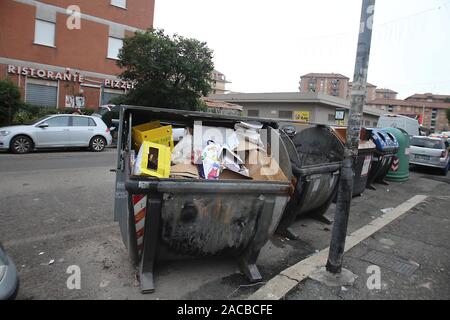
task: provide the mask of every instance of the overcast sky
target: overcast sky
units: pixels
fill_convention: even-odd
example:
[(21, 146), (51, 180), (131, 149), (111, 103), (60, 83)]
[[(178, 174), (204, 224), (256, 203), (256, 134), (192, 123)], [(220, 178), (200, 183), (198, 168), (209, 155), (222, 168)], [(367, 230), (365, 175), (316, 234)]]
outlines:
[[(298, 91), (300, 76), (310, 72), (327, 72), (342, 73), (352, 80), (362, 0), (277, 0), (156, 0), (155, 15), (155, 27), (164, 29), (169, 33), (175, 33), (207, 42), (209, 47), (214, 50), (214, 62), (217, 70), (225, 74), (232, 83), (227, 90), (242, 92), (279, 92)], [(386, 87), (399, 92), (400, 99), (416, 93), (430, 92), (450, 95), (450, 0), (376, 0), (375, 17), (369, 75), (369, 82), (381, 87)]]

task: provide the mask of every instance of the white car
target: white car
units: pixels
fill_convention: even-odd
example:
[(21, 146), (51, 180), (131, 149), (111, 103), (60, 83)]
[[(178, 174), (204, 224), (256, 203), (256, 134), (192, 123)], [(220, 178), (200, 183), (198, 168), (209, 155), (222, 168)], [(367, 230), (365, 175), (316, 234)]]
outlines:
[(41, 118), (28, 125), (20, 125), (0, 128), (0, 149), (13, 151), (11, 152), (21, 154), (30, 152), (36, 149), (49, 148), (74, 147), (89, 147), (91, 151), (100, 152), (104, 150), (106, 146), (112, 144), (112, 138), (109, 129), (101, 118), (89, 116), (64, 114), (52, 115)]
[(425, 166), (439, 168), (442, 170), (443, 175), (447, 175), (449, 169), (450, 163), (449, 164), (450, 159), (449, 150), (449, 143), (444, 139), (440, 138), (426, 137), (420, 136), (416, 136), (411, 139), (410, 156), (410, 164), (415, 165)]

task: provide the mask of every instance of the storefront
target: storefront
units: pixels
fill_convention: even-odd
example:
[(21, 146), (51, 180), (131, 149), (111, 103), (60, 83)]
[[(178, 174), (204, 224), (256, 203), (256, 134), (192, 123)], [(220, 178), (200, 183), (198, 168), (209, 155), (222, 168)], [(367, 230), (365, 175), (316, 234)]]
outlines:
[(135, 87), (135, 83), (128, 81), (123, 81), (112, 76), (108, 78), (103, 78), (89, 77), (80, 72), (66, 68), (65, 72), (53, 70), (39, 69), (27, 66), (13, 65), (6, 65), (7, 76), (13, 80), (21, 89), (23, 100), (32, 105), (53, 108), (83, 108), (98, 109), (99, 106), (109, 104), (112, 99), (124, 94)]

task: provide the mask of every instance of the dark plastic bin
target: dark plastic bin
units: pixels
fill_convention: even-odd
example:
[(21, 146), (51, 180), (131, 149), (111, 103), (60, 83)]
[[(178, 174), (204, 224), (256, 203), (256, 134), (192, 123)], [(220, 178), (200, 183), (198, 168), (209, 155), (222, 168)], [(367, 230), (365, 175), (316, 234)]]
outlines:
[(377, 189), (372, 184), (377, 183), (388, 185), (384, 180), (390, 169), (396, 154), (398, 152), (399, 146), (397, 139), (390, 133), (382, 129), (366, 128), (367, 134), (371, 136), (372, 141), (375, 143), (376, 147), (374, 154), (373, 160), (367, 184), (367, 188), (375, 190)]
[(341, 143), (329, 127), (322, 126), (318, 126), (302, 130), (296, 134), (292, 140), (286, 135), (281, 135), (284, 141), (288, 151), (292, 166), (293, 173), (296, 180), (296, 188), (283, 214), (280, 224), (277, 229), (276, 233), (291, 239), (295, 239), (299, 237), (290, 228), (297, 218), (307, 215), (330, 224), (332, 222), (323, 216), (329, 207), (336, 194), (342, 165), (342, 160), (343, 156)]

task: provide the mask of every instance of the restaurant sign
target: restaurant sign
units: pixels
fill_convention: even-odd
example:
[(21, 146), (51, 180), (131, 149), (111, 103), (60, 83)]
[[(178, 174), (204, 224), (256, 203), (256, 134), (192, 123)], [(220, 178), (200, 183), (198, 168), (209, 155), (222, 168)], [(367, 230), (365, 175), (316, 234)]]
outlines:
[[(38, 69), (29, 67), (25, 67), (12, 65), (8, 65), (8, 73), (11, 74), (20, 75), (39, 79), (48, 80), (73, 82), (78, 83), (83, 83), (85, 79), (81, 74), (77, 72), (73, 73), (68, 68), (66, 72), (56, 72), (48, 70), (42, 69)], [(130, 81), (126, 81), (115, 79), (103, 79), (103, 86), (107, 88), (119, 89), (128, 90), (135, 88), (135, 82)]]
[(82, 83), (84, 79), (83, 76), (78, 73), (64, 72), (66, 73), (60, 72), (56, 72), (42, 69), (38, 69), (29, 67), (25, 67), (10, 65), (8, 65), (8, 73), (13, 74), (48, 80), (58, 80), (65, 81)]

